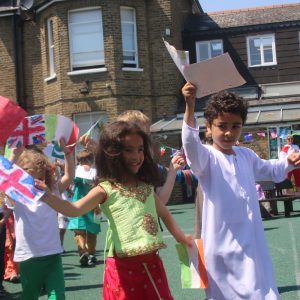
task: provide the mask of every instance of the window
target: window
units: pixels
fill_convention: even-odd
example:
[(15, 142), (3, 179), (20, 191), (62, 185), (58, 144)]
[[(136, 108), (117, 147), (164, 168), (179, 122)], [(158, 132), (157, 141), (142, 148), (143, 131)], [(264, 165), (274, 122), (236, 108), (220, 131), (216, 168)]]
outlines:
[(223, 44), (222, 40), (209, 40), (211, 41), (206, 41), (196, 42), (196, 50), (197, 62), (199, 62), (205, 60), (210, 59), (219, 55), (223, 54)]
[[(103, 124), (107, 123), (108, 119), (106, 113), (102, 112), (92, 112), (88, 113), (85, 113), (75, 114), (73, 118), (75, 122), (79, 129), (79, 136), (81, 136), (84, 134), (99, 120), (99, 127), (101, 128), (102, 124)], [(91, 137), (96, 141), (98, 141), (100, 131), (96, 129), (98, 128), (99, 130), (98, 125), (91, 133)], [(76, 152), (82, 150), (84, 146), (80, 145), (76, 145)]]
[(104, 67), (105, 62), (104, 57), (103, 27), (102, 20), (102, 13), (100, 8), (86, 10), (74, 11), (69, 12), (69, 31), (70, 47), (71, 65), (72, 71), (96, 68)]
[(47, 22), (47, 29), (48, 47), (48, 67), (49, 77), (52, 78), (56, 76), (55, 56), (54, 47), (53, 28), (53, 21), (52, 19), (48, 19)]
[(264, 66), (277, 64), (276, 57), (275, 42), (275, 38), (274, 34), (270, 34), (272, 35), (267, 35), (247, 37), (247, 43), (248, 61), (248, 65), (249, 67), (258, 66)]
[(123, 63), (124, 67), (138, 68), (138, 57), (137, 44), (136, 21), (135, 8), (121, 7), (120, 13), (121, 15), (121, 26), (122, 36), (123, 58)]
[(268, 128), (268, 137), (269, 143), (270, 159), (277, 159), (280, 151), (283, 146), (284, 146), (285, 142), (286, 135), (291, 132), (291, 126), (286, 126), (280, 127), (282, 126), (276, 126), (278, 127), (274, 127)]

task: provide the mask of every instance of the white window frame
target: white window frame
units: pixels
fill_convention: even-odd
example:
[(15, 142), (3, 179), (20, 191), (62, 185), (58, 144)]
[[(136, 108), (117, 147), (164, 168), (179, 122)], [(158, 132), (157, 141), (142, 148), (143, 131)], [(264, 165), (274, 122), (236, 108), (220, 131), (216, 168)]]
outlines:
[(47, 19), (47, 32), (48, 50), (48, 67), (49, 77), (46, 79), (54, 78), (56, 77), (56, 73), (55, 54), (55, 48), (53, 35), (54, 33), (53, 23), (53, 19), (52, 18), (48, 18), (50, 19)]
[[(248, 36), (247, 39), (247, 49), (248, 67), (266, 66), (275, 65), (277, 64), (276, 50), (275, 39), (275, 34), (263, 34), (265, 35)], [(250, 40), (253, 39), (259, 39), (261, 40), (267, 37), (272, 39), (272, 45), (271, 43), (272, 49), (273, 61), (271, 62), (264, 62), (264, 57), (263, 46), (261, 42), (260, 44), (260, 54), (261, 62), (262, 63), (253, 65), (251, 64), (250, 47)]]
[[(122, 36), (123, 62), (125, 69), (126, 67), (135, 68), (139, 68), (138, 52), (137, 37), (136, 15), (136, 9), (132, 7), (122, 6), (121, 5), (120, 10), (121, 30)], [(134, 49), (124, 49), (124, 44), (123, 39), (125, 38), (123, 32), (123, 26), (124, 22), (126, 24), (133, 25), (133, 39)], [(122, 10), (132, 11), (133, 15), (133, 21), (126, 21), (122, 20)], [(133, 52), (134, 56), (134, 60), (128, 60), (124, 59), (124, 52)]]
[[(96, 70), (100, 71), (104, 69), (105, 63), (104, 41), (103, 24), (102, 11), (101, 7), (96, 6), (98, 7), (91, 7), (83, 9), (79, 9), (71, 10), (68, 13), (69, 38), (70, 56), (70, 62), (71, 70), (68, 74), (72, 75), (72, 72), (75, 72), (79, 71), (79, 73), (84, 72), (88, 72), (86, 71), (90, 69), (93, 70), (98, 69)], [(100, 18), (99, 25), (101, 25), (101, 30), (100, 28), (101, 34), (99, 35), (99, 39), (101, 43), (102, 49), (99, 51), (103, 53), (103, 58), (101, 58), (94, 60), (87, 61), (82, 61), (82, 63), (75, 63), (74, 60), (73, 55), (74, 57), (74, 51), (72, 47), (73, 32), (72, 27), (81, 24), (87, 24), (92, 22), (89, 19), (84, 22), (79, 23), (75, 22), (71, 23), (70, 18), (71, 14), (73, 13), (77, 13), (89, 11), (94, 11), (96, 10), (100, 12)]]
[(222, 48), (222, 54), (224, 53), (223, 42), (223, 40), (221, 39), (214, 39), (216, 40), (212, 40), (200, 41), (196, 42), (195, 47), (196, 45), (196, 56), (197, 62), (204, 61), (204, 59), (201, 60), (201, 57), (199, 47), (201, 45), (207, 45), (208, 49), (209, 59), (213, 58), (211, 50), (211, 46), (212, 42), (219, 42), (221, 44)]

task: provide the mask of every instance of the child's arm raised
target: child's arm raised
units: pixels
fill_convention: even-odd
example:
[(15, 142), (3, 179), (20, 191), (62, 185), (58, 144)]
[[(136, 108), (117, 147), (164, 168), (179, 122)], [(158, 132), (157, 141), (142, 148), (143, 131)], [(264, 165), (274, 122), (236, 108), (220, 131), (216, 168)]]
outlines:
[(65, 140), (62, 138), (60, 141), (60, 146), (64, 153), (64, 162), (65, 160), (64, 169), (64, 175), (60, 178), (58, 186), (59, 188), (59, 192), (62, 193), (69, 187), (73, 180), (75, 176), (75, 167), (73, 151), (72, 153), (69, 148), (65, 146)]
[(86, 196), (73, 203), (68, 201), (64, 201), (51, 192), (44, 182), (39, 180), (35, 180), (35, 184), (37, 188), (41, 189), (46, 191), (45, 195), (40, 199), (43, 201), (55, 210), (61, 213), (66, 216), (70, 217), (74, 217), (82, 215), (92, 210), (97, 206), (105, 201), (107, 197), (107, 195), (103, 188), (98, 185), (91, 190)]
[(191, 127), (195, 128), (195, 118), (194, 113), (195, 109), (196, 93), (196, 88), (192, 83), (188, 82), (187, 82), (182, 89), (182, 93), (185, 99), (186, 105), (186, 107), (184, 117), (185, 122)]
[(166, 180), (163, 186), (159, 187), (156, 188), (156, 193), (159, 197), (160, 200), (165, 204), (167, 203), (171, 195), (174, 185), (176, 178), (176, 174), (178, 170), (180, 170), (181, 167), (185, 165), (185, 160), (181, 152), (177, 152), (172, 159), (169, 167)]
[(175, 220), (167, 208), (163, 203), (158, 197), (155, 193), (155, 195), (156, 207), (158, 215), (162, 220), (171, 234), (173, 235), (177, 242), (185, 244), (189, 246), (192, 246), (192, 237), (190, 236), (186, 236), (181, 230), (177, 224)]

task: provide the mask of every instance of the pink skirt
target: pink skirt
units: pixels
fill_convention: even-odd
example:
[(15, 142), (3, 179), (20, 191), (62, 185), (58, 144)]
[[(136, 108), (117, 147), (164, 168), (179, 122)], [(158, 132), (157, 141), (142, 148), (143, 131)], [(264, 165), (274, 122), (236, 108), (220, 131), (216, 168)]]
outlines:
[(151, 253), (151, 254), (136, 256), (127, 258), (109, 257), (107, 258), (105, 267), (103, 289), (103, 300), (135, 300), (139, 299), (148, 300), (173, 300), (168, 284), (166, 274), (161, 259), (157, 253)]

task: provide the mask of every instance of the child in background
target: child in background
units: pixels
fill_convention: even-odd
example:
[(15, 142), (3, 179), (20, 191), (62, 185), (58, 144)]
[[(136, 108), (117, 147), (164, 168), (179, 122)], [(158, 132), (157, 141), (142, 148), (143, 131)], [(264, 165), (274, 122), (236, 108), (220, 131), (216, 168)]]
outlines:
[(191, 239), (184, 235), (167, 209), (154, 193), (153, 189), (160, 181), (158, 168), (151, 155), (149, 136), (133, 123), (119, 121), (107, 125), (101, 133), (96, 160), (97, 173), (100, 178), (100, 183), (95, 187), (84, 197), (74, 203), (60, 201), (46, 186), (43, 182), (36, 180), (36, 186), (47, 191), (42, 198), (47, 204), (66, 215), (73, 216), (84, 214), (100, 204), (102, 211), (106, 216), (109, 222), (107, 246), (109, 250), (105, 267), (103, 289), (103, 299), (133, 300), (140, 299), (150, 300), (157, 299), (163, 299), (168, 300), (172, 299), (163, 265), (158, 253), (159, 250), (165, 247), (158, 225), (157, 214), (161, 218), (170, 232), (178, 242), (191, 245)]
[[(15, 228), (16, 236), (16, 245), (14, 259), (16, 262), (20, 262), (20, 270), (22, 289), (22, 300), (37, 300), (43, 286), (46, 291), (49, 299), (65, 300), (65, 289), (64, 278), (61, 255), (62, 250), (57, 222), (57, 212), (42, 201), (37, 201), (35, 205), (24, 205), (14, 201)], [(74, 176), (74, 161), (73, 156), (69, 149), (63, 145), (65, 141), (61, 140), (61, 147), (64, 152), (65, 158), (65, 171), (64, 176), (60, 178), (58, 182), (55, 182), (54, 171), (54, 166), (43, 153), (35, 150), (24, 150), (21, 148), (13, 149), (11, 160), (13, 161), (36, 179), (43, 181), (55, 194), (60, 195), (70, 184)]]
[(0, 298), (3, 298), (7, 296), (7, 293), (3, 286), (4, 274), (4, 266), (5, 268), (4, 259), (5, 248), (6, 234), (6, 222), (8, 218), (11, 213), (11, 210), (5, 208), (4, 199), (5, 195), (1, 192), (0, 193)]
[(183, 144), (188, 164), (193, 172), (197, 176), (204, 195), (202, 235), (204, 247), (204, 254), (208, 276), (208, 286), (206, 293), (208, 299), (226, 300), (231, 299), (280, 299), (274, 278), (271, 259), (268, 251), (256, 193), (255, 182), (261, 180), (271, 180), (277, 182), (284, 180), (288, 171), (300, 165), (300, 153), (292, 153), (284, 160), (262, 160), (251, 149), (234, 146), (239, 138), (247, 116), (247, 106), (243, 99), (232, 93), (224, 91), (215, 95), (209, 100), (205, 112), (207, 131), (212, 134), (213, 145), (203, 145), (199, 137), (199, 127), (195, 119), (196, 87), (190, 83), (186, 83), (182, 90), (186, 103), (182, 134)]
[[(290, 134), (289, 133), (286, 137), (286, 145), (283, 146), (279, 154), (279, 158), (286, 158), (290, 153), (295, 152), (300, 152), (300, 150), (299, 146), (293, 143), (294, 139), (292, 135)], [(300, 169), (295, 169), (291, 171), (287, 174), (289, 175), (287, 177), (290, 181), (293, 175), (294, 184), (297, 192), (300, 192)]]
[[(13, 260), (15, 248), (15, 233), (14, 216), (12, 212), (6, 222), (6, 233), (5, 254), (5, 265), (4, 280), (13, 283), (19, 283), (20, 281), (19, 268), (19, 264)], [(14, 207), (8, 207), (13, 211)]]
[[(58, 225), (61, 243), (61, 244), (63, 248), (63, 253), (65, 253), (64, 246), (63, 246), (65, 234), (68, 227), (69, 221), (69, 219), (65, 216), (59, 213), (58, 213), (57, 217), (58, 221)], [(64, 176), (64, 170), (65, 166), (63, 162), (59, 159), (55, 159), (54, 164), (56, 167), (55, 171), (56, 177), (55, 181), (58, 181), (60, 177)], [(66, 201), (70, 201), (72, 197), (72, 192), (69, 186), (61, 195), (62, 199)]]
[[(94, 266), (97, 260), (95, 255), (96, 249), (97, 235), (100, 231), (100, 224), (96, 224), (94, 221), (94, 209), (85, 214), (78, 217), (69, 218), (69, 222), (68, 229), (74, 231), (74, 236), (77, 246), (80, 258), (79, 260), (81, 267)], [(73, 203), (82, 198), (88, 193), (95, 184), (96, 174), (96, 170), (93, 166), (94, 162), (94, 157), (93, 153), (88, 150), (83, 150), (77, 154), (77, 159), (78, 165), (76, 168), (74, 182), (74, 194), (72, 200)]]

